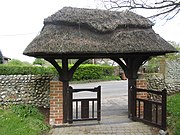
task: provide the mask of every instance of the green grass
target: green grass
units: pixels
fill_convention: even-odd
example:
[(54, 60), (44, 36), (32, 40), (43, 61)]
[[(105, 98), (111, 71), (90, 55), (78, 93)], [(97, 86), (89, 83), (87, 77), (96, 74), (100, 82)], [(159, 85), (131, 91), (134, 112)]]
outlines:
[(180, 135), (180, 93), (179, 93), (175, 95), (173, 95), (168, 97), (167, 108), (168, 116), (167, 120), (168, 124), (168, 127), (170, 131), (173, 135)]
[(44, 123), (44, 117), (43, 115), (39, 113), (38, 109), (32, 106), (28, 105), (13, 105), (13, 106), (6, 110), (0, 109), (0, 135), (40, 135), (46, 132), (50, 129), (50, 127)]

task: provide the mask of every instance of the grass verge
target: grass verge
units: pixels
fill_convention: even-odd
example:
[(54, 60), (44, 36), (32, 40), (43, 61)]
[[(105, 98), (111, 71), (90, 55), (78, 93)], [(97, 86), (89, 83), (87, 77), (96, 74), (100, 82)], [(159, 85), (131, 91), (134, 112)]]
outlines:
[(121, 80), (122, 79), (118, 76), (105, 76), (101, 79), (98, 79), (88, 80), (74, 81), (69, 82), (72, 84), (76, 84), (87, 83), (94, 82), (107, 81), (117, 80)]
[(50, 127), (44, 123), (44, 117), (38, 110), (38, 109), (30, 105), (14, 105), (7, 109), (1, 109), (0, 107), (0, 135), (40, 135), (48, 131), (49, 131)]
[(168, 97), (167, 104), (167, 108), (168, 116), (167, 118), (168, 128), (171, 134), (172, 133), (174, 135), (180, 135), (180, 93), (173, 95)]

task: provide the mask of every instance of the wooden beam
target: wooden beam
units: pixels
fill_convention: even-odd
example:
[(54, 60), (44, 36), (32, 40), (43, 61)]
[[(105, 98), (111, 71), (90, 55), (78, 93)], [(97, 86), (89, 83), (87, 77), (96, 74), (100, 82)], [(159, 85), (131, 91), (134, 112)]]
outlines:
[(55, 67), (58, 72), (60, 77), (62, 77), (62, 69), (55, 60), (56, 59), (50, 58), (44, 58), (45, 60), (49, 62)]
[(137, 55), (136, 57), (136, 55), (133, 57), (123, 58), (123, 59), (125, 62), (127, 66), (128, 74), (126, 76), (129, 78), (137, 78), (137, 73), (140, 67), (144, 62), (148, 60), (150, 56), (143, 56)]
[(125, 75), (128, 71), (128, 69), (126, 65), (118, 58), (109, 58), (111, 59), (118, 63), (124, 71), (125, 73)]

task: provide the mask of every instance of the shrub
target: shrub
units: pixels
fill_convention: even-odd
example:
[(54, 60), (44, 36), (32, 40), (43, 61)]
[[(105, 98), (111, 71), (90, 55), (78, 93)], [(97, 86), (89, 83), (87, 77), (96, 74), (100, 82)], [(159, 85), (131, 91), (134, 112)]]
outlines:
[(33, 65), (41, 65), (41, 66), (45, 64), (47, 61), (43, 60), (45, 59), (36, 58), (34, 62), (33, 61)]
[(152, 59), (148, 61), (148, 65), (145, 66), (146, 70), (145, 72), (148, 73), (158, 73), (159, 65), (159, 61), (163, 58), (159, 57), (156, 57), (152, 58)]
[[(83, 64), (78, 67), (73, 76), (73, 81), (85, 80), (102, 79), (107, 76), (113, 76), (114, 71), (115, 67), (109, 66), (96, 65), (88, 64)], [(35, 75), (39, 74), (42, 75), (46, 75), (50, 74), (52, 75), (56, 75), (58, 74), (55, 68), (53, 67), (46, 67), (28, 66), (18, 66), (0, 65), (0, 75), (28, 75), (30, 74)], [(69, 65), (69, 68), (73, 66), (71, 65)]]
[(29, 105), (23, 104), (21, 105), (15, 105), (11, 106), (11, 111), (16, 114), (20, 117), (22, 118), (31, 117), (35, 117), (39, 119), (43, 120), (44, 118), (42, 114), (40, 114), (38, 109), (32, 105)]
[(44, 134), (44, 133), (49, 131), (50, 129), (49, 125), (45, 124), (45, 117), (39, 112), (37, 108), (31, 105), (12, 105), (11, 108), (4, 109), (4, 110), (0, 108), (0, 135), (39, 135)]
[(76, 71), (75, 72), (73, 78), (73, 80), (77, 81), (82, 80), (88, 80), (97, 79), (101, 79), (105, 76), (113, 76), (114, 68), (116, 67), (108, 66), (95, 65), (89, 64), (83, 64), (85, 65), (80, 65)]
[(27, 75), (31, 74), (35, 75), (39, 74), (43, 75), (47, 74), (45, 75), (50, 74), (57, 74), (57, 71), (52, 67), (44, 67), (28, 66), (14, 66), (4, 65), (0, 65), (0, 75)]
[(27, 62), (23, 62), (19, 60), (15, 59), (13, 59), (9, 61), (8, 62), (6, 65), (13, 66), (31, 66), (31, 64)]

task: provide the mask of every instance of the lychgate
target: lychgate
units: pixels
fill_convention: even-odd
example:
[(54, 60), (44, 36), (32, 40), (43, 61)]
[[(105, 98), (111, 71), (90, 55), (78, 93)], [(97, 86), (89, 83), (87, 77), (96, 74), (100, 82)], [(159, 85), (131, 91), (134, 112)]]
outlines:
[[(39, 58), (43, 58), (51, 63), (55, 67), (58, 72), (60, 77), (59, 79), (63, 84), (62, 88), (63, 96), (63, 119), (62, 123), (67, 123), (71, 116), (69, 114), (68, 110), (69, 105), (68, 98), (68, 92), (69, 82), (72, 78), (73, 74), (80, 64), (84, 62), (85, 60), (95, 58), (109, 58), (115, 61), (121, 66), (125, 73), (128, 79), (128, 116), (133, 120), (139, 120), (136, 110), (137, 110), (137, 104), (140, 100), (136, 98), (137, 93), (136, 84), (137, 74), (138, 70), (141, 65), (152, 57), (160, 55), (164, 55), (167, 53), (171, 53), (176, 52), (176, 49), (174, 48), (167, 42), (152, 30), (153, 23), (146, 18), (129, 11), (112, 11), (93, 9), (89, 9), (65, 7), (49, 17), (44, 20), (44, 26), (39, 35), (33, 39), (33, 40), (27, 47), (22, 54)], [(78, 59), (77, 61), (71, 69), (68, 68), (68, 59)], [(59, 58), (62, 62), (61, 68), (56, 61)], [(54, 124), (55, 126), (59, 119), (54, 119)], [(143, 104), (147, 104), (145, 100)], [(145, 110), (147, 110), (147, 106)]]

